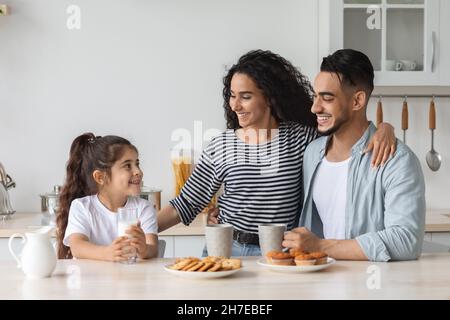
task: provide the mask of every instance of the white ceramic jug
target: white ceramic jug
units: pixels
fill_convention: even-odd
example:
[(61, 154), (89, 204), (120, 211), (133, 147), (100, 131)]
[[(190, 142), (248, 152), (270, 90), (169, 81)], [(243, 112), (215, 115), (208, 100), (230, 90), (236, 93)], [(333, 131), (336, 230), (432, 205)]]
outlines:
[[(47, 226), (32, 232), (28, 232), (24, 234), (18, 233), (13, 234), (9, 239), (8, 245), (10, 252), (18, 263), (17, 267), (22, 269), (25, 274), (30, 278), (43, 278), (51, 276), (51, 275), (55, 268), (57, 260), (55, 250), (50, 241), (50, 233), (54, 228), (50, 226)], [(20, 258), (15, 254), (12, 248), (12, 242), (15, 237), (21, 237), (25, 243)]]

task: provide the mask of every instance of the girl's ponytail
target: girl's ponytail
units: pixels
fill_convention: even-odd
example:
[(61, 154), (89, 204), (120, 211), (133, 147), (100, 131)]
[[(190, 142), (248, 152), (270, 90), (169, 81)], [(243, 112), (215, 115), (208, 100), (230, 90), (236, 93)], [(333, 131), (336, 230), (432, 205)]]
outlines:
[(62, 188), (59, 200), (60, 200), (60, 208), (56, 218), (57, 230), (58, 258), (63, 259), (68, 259), (73, 258), (69, 248), (62, 243), (65, 235), (65, 231), (68, 223), (68, 218), (70, 206), (74, 199), (83, 197), (90, 194), (89, 182), (86, 180), (86, 176), (83, 171), (86, 168), (85, 157), (90, 144), (95, 140), (96, 136), (92, 133), (85, 133), (85, 134), (78, 136), (73, 142), (70, 149), (70, 155), (66, 170), (66, 178), (64, 186)]

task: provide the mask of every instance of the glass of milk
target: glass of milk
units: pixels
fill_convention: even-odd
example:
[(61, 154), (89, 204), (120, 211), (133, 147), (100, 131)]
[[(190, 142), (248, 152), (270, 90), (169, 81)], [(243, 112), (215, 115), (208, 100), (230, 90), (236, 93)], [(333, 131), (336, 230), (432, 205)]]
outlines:
[[(118, 208), (118, 236), (126, 236), (130, 238), (132, 237), (125, 232), (132, 226), (136, 226), (138, 222), (138, 215), (137, 208)], [(123, 256), (125, 256), (129, 259), (123, 263), (132, 264), (136, 263), (137, 258), (137, 254), (136, 249), (130, 245), (123, 248)]]

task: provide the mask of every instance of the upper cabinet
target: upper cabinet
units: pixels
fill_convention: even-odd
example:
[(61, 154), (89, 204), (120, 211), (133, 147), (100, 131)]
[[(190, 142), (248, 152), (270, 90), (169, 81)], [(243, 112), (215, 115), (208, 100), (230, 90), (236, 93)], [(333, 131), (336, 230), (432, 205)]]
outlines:
[[(440, 75), (442, 66), (440, 62), (440, 44), (443, 36), (440, 32), (440, 4), (438, 0), (322, 0), (319, 5), (319, 19), (320, 55), (325, 56), (341, 48), (352, 48), (363, 52), (368, 55), (372, 62), (375, 70), (375, 84), (379, 86), (419, 86), (440, 85)], [(445, 35), (448, 39), (450, 33), (448, 28)]]
[(442, 0), (440, 3), (440, 16), (441, 14), (440, 25), (441, 35), (439, 47), (440, 72), (440, 85), (445, 86), (450, 86), (450, 1), (446, 0)]

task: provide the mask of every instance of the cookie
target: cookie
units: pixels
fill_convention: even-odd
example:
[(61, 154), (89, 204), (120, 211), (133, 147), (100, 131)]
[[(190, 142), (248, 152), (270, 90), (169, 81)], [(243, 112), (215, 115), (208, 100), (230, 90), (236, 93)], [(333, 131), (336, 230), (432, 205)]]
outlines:
[(222, 267), (225, 271), (225, 269), (229, 270), (233, 270), (238, 269), (241, 267), (241, 261), (238, 259), (226, 259), (222, 261)]
[(186, 258), (188, 259), (184, 259), (180, 260), (172, 266), (169, 268), (176, 270), (180, 270), (184, 268), (191, 263), (192, 263), (192, 259)]
[(224, 260), (225, 259), (224, 257), (212, 256), (208, 256), (202, 260), (206, 262), (211, 262), (218, 263)]
[(199, 269), (204, 266), (204, 262), (197, 262), (197, 263), (186, 271), (190, 272), (195, 271)]
[(204, 272), (206, 271), (215, 265), (215, 263), (213, 262), (204, 262), (204, 267), (203, 265), (200, 269), (196, 270), (200, 272)]
[(215, 263), (214, 266), (209, 269), (208, 272), (216, 272), (220, 270), (222, 266), (221, 263)]
[(186, 271), (188, 270), (198, 263), (198, 261), (194, 261), (192, 262), (180, 270), (182, 271)]

